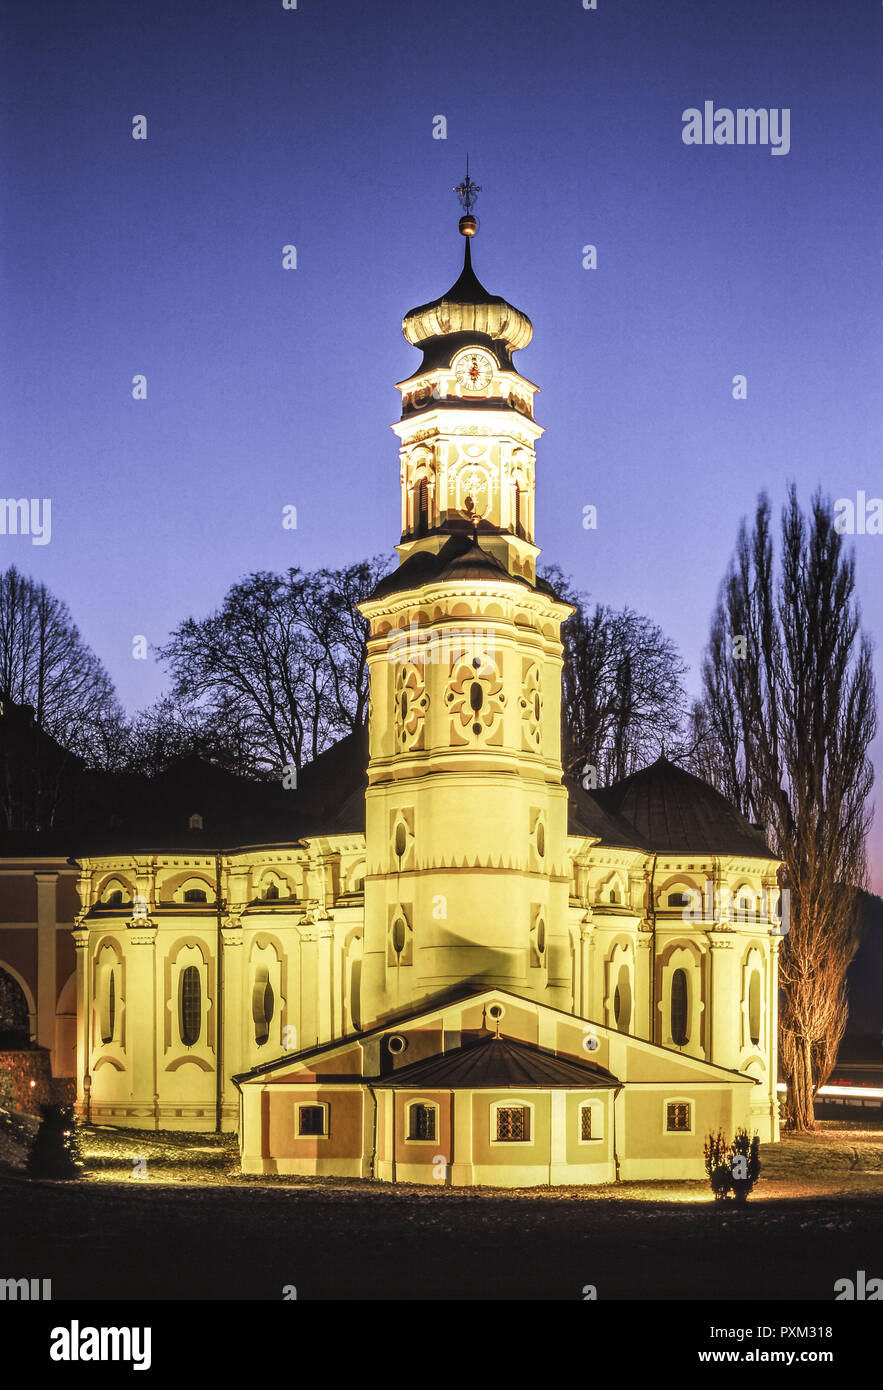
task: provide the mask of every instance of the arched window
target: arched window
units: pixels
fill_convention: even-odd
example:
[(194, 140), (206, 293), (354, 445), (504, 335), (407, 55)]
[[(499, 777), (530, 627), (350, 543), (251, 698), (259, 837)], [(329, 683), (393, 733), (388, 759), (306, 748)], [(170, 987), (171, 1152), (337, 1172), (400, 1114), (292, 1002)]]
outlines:
[(617, 982), (614, 993), (614, 1021), (618, 1031), (627, 1032), (630, 1026), (632, 1005), (630, 972), (627, 965), (620, 965)]
[(673, 972), (671, 983), (670, 1010), (671, 1018), (670, 1029), (672, 1039), (676, 1046), (685, 1046), (688, 1040), (688, 985), (686, 971), (682, 969), (678, 969)]
[(269, 978), (269, 972), (267, 966), (259, 966), (256, 972), (252, 1000), (252, 1008), (255, 1027), (255, 1041), (258, 1046), (264, 1045), (269, 1039), (270, 1024), (273, 1017), (275, 1004), (274, 993)]
[(690, 899), (687, 893), (683, 891), (677, 891), (669, 894), (667, 900), (667, 904), (669, 908), (684, 908), (690, 906)]
[(277, 900), (280, 896), (278, 883), (272, 882), (267, 885), (264, 895), (264, 900)]
[(30, 1031), (29, 1014), (27, 999), (18, 981), (0, 967), (0, 1049), (6, 1044), (19, 1047), (27, 1043)]
[(192, 965), (185, 968), (181, 974), (180, 992), (179, 1019), (181, 1041), (188, 1047), (195, 1045), (200, 1035), (202, 1018), (201, 980), (198, 967)]
[(110, 893), (106, 899), (107, 905), (114, 906), (122, 905), (123, 901), (123, 894), (122, 890), (115, 890)]
[(114, 1037), (116, 1017), (116, 995), (115, 970), (113, 966), (108, 966), (106, 970), (101, 1008), (101, 1037), (104, 1044), (112, 1042)]
[(190, 903), (205, 903), (207, 900), (207, 895), (205, 889), (187, 889), (183, 895), (184, 901)]
[(404, 951), (406, 940), (407, 927), (405, 922), (401, 916), (397, 916), (394, 921), (392, 927), (392, 941), (393, 949), (396, 955), (401, 955)]
[(415, 530), (418, 537), (427, 535), (429, 527), (429, 509), (428, 486), (426, 479), (421, 479), (417, 485), (416, 492), (416, 505)]
[(761, 1028), (761, 976), (759, 971), (756, 969), (751, 972), (749, 983), (749, 995), (748, 1004), (750, 1041), (754, 1045), (759, 1045)]
[(754, 896), (749, 888), (743, 888), (739, 893), (736, 902), (736, 916), (738, 921), (743, 923), (754, 921), (756, 917)]

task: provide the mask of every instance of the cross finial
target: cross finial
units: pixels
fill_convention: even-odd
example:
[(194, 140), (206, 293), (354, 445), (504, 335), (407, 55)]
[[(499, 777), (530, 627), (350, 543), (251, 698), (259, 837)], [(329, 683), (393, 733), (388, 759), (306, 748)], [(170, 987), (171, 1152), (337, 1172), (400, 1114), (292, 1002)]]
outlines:
[(466, 176), (464, 181), (453, 189), (458, 197), (465, 214), (469, 216), (476, 201), (478, 193), (482, 191), (480, 186), (472, 181), (469, 174), (469, 157), (467, 152), (466, 159)]

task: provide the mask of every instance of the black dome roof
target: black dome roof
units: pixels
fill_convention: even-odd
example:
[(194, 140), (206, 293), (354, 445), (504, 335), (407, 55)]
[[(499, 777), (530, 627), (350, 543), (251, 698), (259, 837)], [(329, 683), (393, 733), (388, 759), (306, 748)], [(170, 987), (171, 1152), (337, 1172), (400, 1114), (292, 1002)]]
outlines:
[(731, 854), (762, 858), (775, 858), (766, 843), (764, 834), (750, 822), (715, 788), (662, 756), (657, 761), (608, 788), (596, 790), (593, 794), (604, 809), (634, 826), (642, 841), (658, 852), (687, 852), (715, 854)]

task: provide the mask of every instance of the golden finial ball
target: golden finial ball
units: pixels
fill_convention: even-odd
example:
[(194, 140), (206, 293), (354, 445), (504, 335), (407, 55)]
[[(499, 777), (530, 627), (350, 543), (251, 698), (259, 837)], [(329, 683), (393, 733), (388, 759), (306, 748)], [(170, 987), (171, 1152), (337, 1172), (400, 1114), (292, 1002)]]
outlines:
[(474, 236), (477, 230), (477, 222), (474, 216), (467, 214), (460, 218), (459, 223), (459, 230), (462, 235), (469, 237)]

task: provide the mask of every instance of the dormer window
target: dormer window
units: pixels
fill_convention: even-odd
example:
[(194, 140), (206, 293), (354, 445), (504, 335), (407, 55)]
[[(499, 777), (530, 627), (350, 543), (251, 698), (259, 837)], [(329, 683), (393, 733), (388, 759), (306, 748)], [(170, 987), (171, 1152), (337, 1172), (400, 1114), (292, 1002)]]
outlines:
[(204, 827), (203, 819), (202, 815), (198, 813), (194, 813), (189, 818), (188, 826), (190, 830), (202, 831)]

